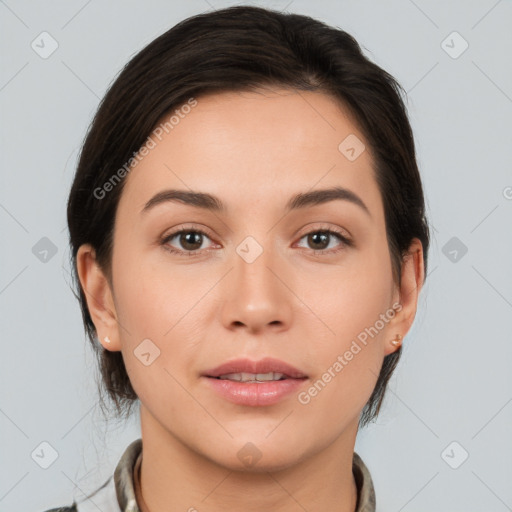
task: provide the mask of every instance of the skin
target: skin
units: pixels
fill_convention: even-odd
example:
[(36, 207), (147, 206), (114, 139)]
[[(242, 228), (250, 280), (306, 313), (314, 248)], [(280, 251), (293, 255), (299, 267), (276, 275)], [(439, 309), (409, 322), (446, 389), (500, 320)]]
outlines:
[[(337, 149), (341, 141), (353, 133), (369, 147), (356, 125), (331, 97), (321, 93), (284, 90), (256, 92), (230, 92), (198, 97), (198, 103), (127, 176), (115, 219), (112, 288), (94, 259), (94, 250), (87, 244), (78, 250), (77, 267), (100, 342), (106, 350), (121, 351), (132, 384), (139, 398), (143, 444), (141, 488), (146, 508), (154, 512), (191, 509), (212, 512), (229, 510), (289, 512), (302, 511), (354, 512), (356, 504), (356, 488), (351, 468), (359, 416), (374, 388), (384, 357), (397, 349), (391, 342), (399, 334), (405, 336), (413, 322), (424, 277), (422, 244), (415, 238), (403, 263), (401, 290), (393, 283), (382, 201), (372, 169), (372, 157), (368, 149), (351, 162)], [(295, 392), (273, 406), (253, 407), (234, 404), (215, 394), (199, 374), (237, 356), (258, 360), (268, 355), (289, 362), (309, 376), (301, 390), (307, 390), (350, 346), (353, 340), (398, 301), (403, 307), (306, 406), (298, 402)], [(226, 213), (215, 213), (177, 202), (163, 203), (143, 215), (139, 212), (153, 195), (166, 188), (192, 189), (217, 195), (229, 207)], [(349, 201), (337, 200), (284, 214), (284, 205), (293, 194), (338, 185), (354, 191), (368, 207), (370, 215)], [(170, 254), (158, 240), (183, 226), (209, 232), (196, 243), (200, 256)], [(251, 264), (240, 257), (235, 248), (249, 235), (263, 247), (263, 253)], [(133, 352), (148, 337), (162, 351), (150, 366), (144, 366)], [(339, 229), (354, 242), (346, 246), (332, 234), (324, 246), (304, 235), (321, 229)], [(254, 467), (246, 467), (236, 453), (250, 441), (262, 455)], [(178, 235), (166, 243), (178, 251), (192, 250)]]

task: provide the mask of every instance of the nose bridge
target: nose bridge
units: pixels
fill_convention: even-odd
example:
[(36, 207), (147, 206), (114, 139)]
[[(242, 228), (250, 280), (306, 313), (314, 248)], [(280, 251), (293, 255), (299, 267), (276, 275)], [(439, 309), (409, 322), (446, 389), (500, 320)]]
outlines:
[(230, 325), (242, 323), (252, 329), (259, 329), (268, 324), (282, 323), (288, 323), (290, 314), (289, 293), (281, 281), (277, 276), (282, 272), (283, 265), (278, 256), (279, 251), (270, 234), (269, 236), (261, 235), (258, 241), (254, 235), (249, 235), (236, 246), (233, 256), (233, 270), (230, 275), (227, 293), (229, 297), (225, 303), (223, 312), (224, 322)]
[(272, 236), (259, 237), (259, 242), (254, 236), (249, 235), (239, 243), (236, 249), (236, 256), (234, 260), (235, 269), (234, 276), (236, 280), (235, 286), (240, 287), (239, 293), (249, 293), (255, 303), (259, 302), (262, 304), (269, 301), (277, 293), (275, 289), (277, 284), (275, 276), (271, 270), (280, 266), (277, 260), (277, 251), (272, 241)]

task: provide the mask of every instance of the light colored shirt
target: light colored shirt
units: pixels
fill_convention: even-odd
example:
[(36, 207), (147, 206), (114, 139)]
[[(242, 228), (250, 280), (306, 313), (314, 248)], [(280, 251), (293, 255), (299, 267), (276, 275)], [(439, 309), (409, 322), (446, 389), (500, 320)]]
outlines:
[[(102, 487), (77, 504), (74, 500), (71, 506), (49, 510), (45, 512), (96, 512), (100, 511), (105, 512), (140, 512), (135, 493), (134, 471), (140, 454), (142, 450), (142, 439), (140, 438), (131, 443), (125, 450), (120, 459), (113, 474)], [(357, 504), (355, 512), (376, 512), (376, 498), (372, 479), (368, 469), (358, 454), (354, 451), (353, 460), (353, 472), (357, 490)]]

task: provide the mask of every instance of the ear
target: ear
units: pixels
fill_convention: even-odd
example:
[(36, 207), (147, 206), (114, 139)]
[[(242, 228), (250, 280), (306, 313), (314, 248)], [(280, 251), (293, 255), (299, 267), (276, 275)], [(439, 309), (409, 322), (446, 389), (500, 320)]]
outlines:
[(83, 244), (78, 249), (76, 261), (78, 273), (82, 289), (86, 299), (89, 312), (96, 329), (97, 336), (99, 341), (106, 350), (115, 351), (121, 351), (119, 329), (113, 296), (109, 282), (97, 263), (96, 258), (95, 251), (90, 244)]
[[(388, 326), (390, 332), (393, 338), (399, 333), (403, 339), (410, 329), (414, 320), (417, 309), (419, 294), (424, 282), (424, 272), (423, 249), (421, 242), (418, 238), (414, 238), (402, 263), (401, 280), (401, 286), (397, 291), (395, 297), (395, 302), (401, 304), (401, 310), (398, 311)], [(399, 348), (393, 345), (390, 340), (386, 340), (385, 345), (385, 356), (394, 352)]]

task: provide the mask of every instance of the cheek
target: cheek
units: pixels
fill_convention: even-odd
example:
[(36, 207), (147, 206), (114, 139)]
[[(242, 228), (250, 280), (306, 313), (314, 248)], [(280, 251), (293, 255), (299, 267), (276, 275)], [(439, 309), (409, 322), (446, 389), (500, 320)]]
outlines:
[(337, 349), (341, 349), (361, 332), (373, 325), (390, 308), (393, 289), (390, 260), (386, 251), (376, 247), (362, 251), (354, 251), (338, 265), (328, 265), (316, 272), (313, 279), (300, 279), (297, 294), (308, 308), (317, 316), (318, 330), (326, 346), (336, 346)]
[[(173, 372), (183, 372), (182, 368), (190, 365), (197, 346), (205, 337), (204, 329), (210, 317), (206, 313), (206, 308), (211, 309), (211, 301), (215, 293), (214, 286), (217, 278), (205, 265), (200, 272), (198, 266), (173, 265), (166, 258), (164, 249), (153, 252), (150, 256), (134, 257), (117, 262), (120, 270), (118, 279), (115, 284), (119, 322), (127, 329), (121, 329), (124, 353), (131, 359), (143, 340), (150, 339), (161, 353), (154, 363)], [(138, 364), (133, 368), (137, 370)]]
[[(119, 251), (120, 256), (115, 262), (118, 274), (115, 286), (117, 299), (116, 303), (121, 321), (125, 322), (130, 335), (134, 344), (138, 339), (153, 338), (164, 343), (170, 339), (182, 318), (195, 307), (205, 292), (205, 287), (212, 279), (197, 273), (197, 267), (174, 264), (163, 248), (151, 248), (146, 251), (136, 252), (125, 243), (125, 252)], [(123, 245), (120, 240), (119, 247)]]
[[(314, 342), (314, 350), (308, 347), (312, 367), (317, 368), (318, 372), (313, 379), (317, 383), (303, 400), (317, 401), (319, 405), (318, 414), (323, 414), (331, 406), (336, 408), (339, 403), (353, 411), (363, 407), (373, 390), (383, 361), (383, 339), (386, 335), (387, 323), (382, 320), (383, 316), (389, 321), (394, 315), (390, 301), (393, 291), (389, 256), (386, 251), (376, 247), (371, 250), (355, 252), (343, 265), (325, 270), (323, 274), (316, 274), (314, 282), (304, 282), (300, 293), (317, 317), (309, 316), (312, 320), (308, 322), (310, 327), (314, 321), (317, 326)], [(331, 413), (335, 416), (342, 413), (336, 409)]]
[(197, 302), (205, 292), (192, 282), (190, 286), (186, 286), (186, 280), (163, 279), (161, 273), (147, 266), (134, 273), (136, 279), (127, 279), (119, 288), (120, 322), (127, 327), (127, 332), (121, 329), (123, 358), (130, 381), (141, 402), (153, 410), (166, 410), (170, 415), (181, 413), (193, 406), (179, 383), (184, 383), (184, 368), (192, 368), (194, 363), (194, 348), (200, 338), (198, 318)]
[(316, 372), (312, 377), (311, 385), (298, 400), (321, 423), (341, 426), (351, 419), (355, 419), (371, 395), (375, 387), (383, 360), (383, 338), (386, 324), (380, 319), (389, 309), (388, 299), (390, 290), (384, 284), (377, 281), (378, 276), (369, 273), (364, 276), (356, 275), (350, 276), (344, 275), (344, 285), (332, 286), (321, 293), (319, 288), (317, 298), (310, 297), (311, 304), (315, 304), (315, 310), (322, 321), (315, 320), (318, 325), (317, 336), (310, 338), (315, 340), (314, 347), (308, 346), (309, 359)]

